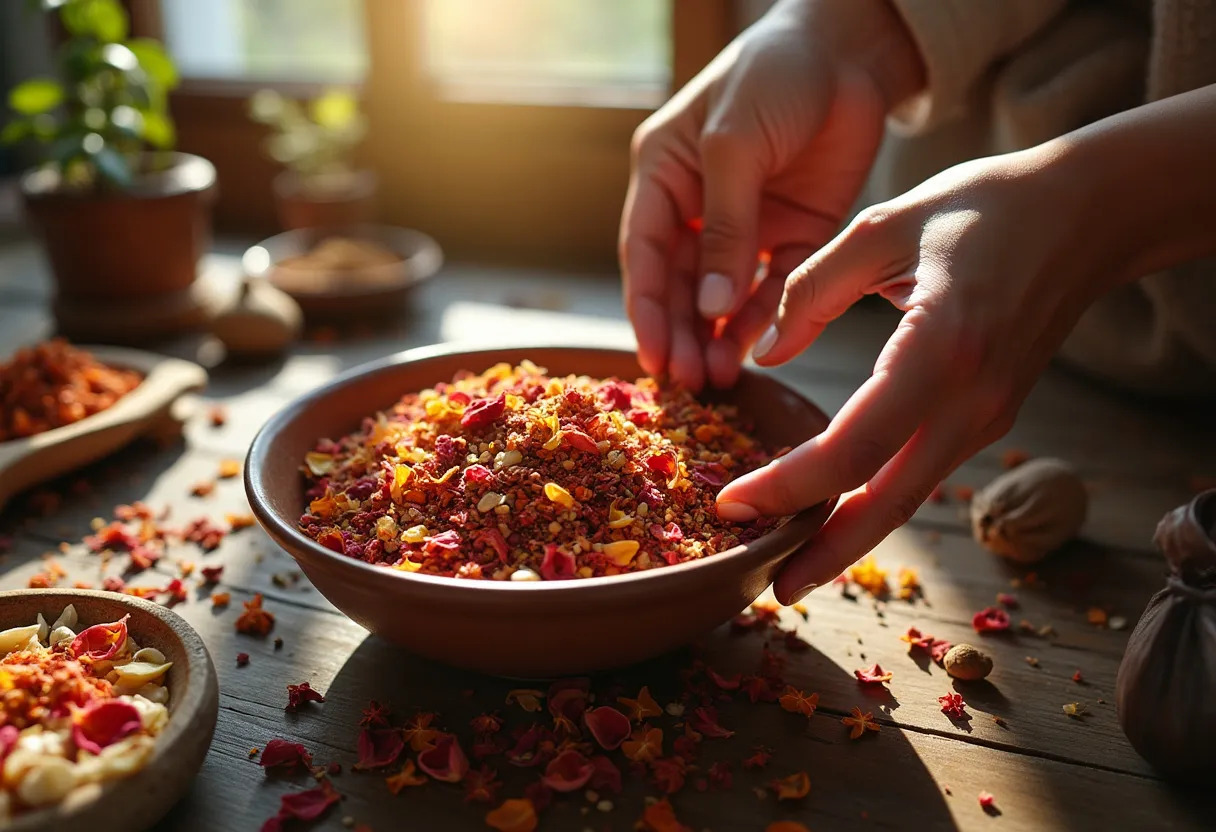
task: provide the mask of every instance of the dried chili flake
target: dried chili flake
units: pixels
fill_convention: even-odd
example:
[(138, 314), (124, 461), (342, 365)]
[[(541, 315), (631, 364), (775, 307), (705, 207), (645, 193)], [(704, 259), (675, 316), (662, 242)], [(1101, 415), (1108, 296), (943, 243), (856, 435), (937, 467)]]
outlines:
[(600, 746), (607, 750), (612, 750), (620, 747), (622, 743), (630, 737), (631, 731), (631, 722), (629, 718), (616, 709), (609, 706), (603, 706), (598, 708), (587, 710), (583, 716), (588, 729)]
[(209, 496), (213, 494), (217, 485), (214, 480), (206, 480), (198, 482), (191, 486), (190, 491), (190, 496), (201, 498)]
[(870, 667), (855, 670), (854, 675), (861, 683), (876, 684), (880, 684), (888, 682), (892, 679), (893, 675), (890, 671), (885, 671), (876, 663)]
[(325, 701), (324, 696), (312, 688), (309, 682), (305, 681), (298, 684), (287, 684), (288, 702), (284, 709), (290, 712), (297, 711), (300, 707), (309, 702), (316, 702), (321, 703)]
[(405, 788), (425, 785), (428, 779), (424, 776), (418, 773), (413, 760), (407, 758), (401, 771), (386, 778), (385, 783), (392, 794), (397, 795)]
[(234, 532), (254, 526), (256, 521), (254, 516), (251, 512), (239, 513), (241, 514), (227, 513), (224, 516), (225, 522), (229, 525), (230, 531)]
[(542, 708), (541, 701), (545, 696), (545, 692), (533, 689), (516, 689), (508, 692), (506, 699), (508, 705), (515, 703), (525, 711), (530, 712), (537, 712)]
[(499, 832), (534, 832), (538, 823), (537, 811), (532, 801), (526, 798), (514, 798), (506, 800), (496, 808), (488, 813), (485, 818), (486, 824)]
[(974, 614), (971, 624), (977, 633), (1006, 631), (1010, 626), (1010, 618), (1004, 610), (994, 607), (988, 607)]
[(617, 697), (617, 702), (625, 706), (628, 712), (628, 716), (634, 721), (641, 722), (647, 718), (661, 716), (663, 712), (649, 691), (648, 686), (644, 686), (640, 689), (637, 699), (622, 697)]
[(744, 759), (742, 762), (743, 767), (749, 769), (761, 769), (767, 766), (771, 759), (772, 755), (771, 750), (761, 746), (755, 748), (750, 756)]
[(695, 708), (687, 723), (693, 730), (712, 738), (730, 738), (735, 732), (724, 728), (718, 721), (718, 716), (716, 708), (709, 706)]
[(218, 477), (221, 479), (229, 479), (234, 478), (240, 475), (242, 468), (240, 461), (232, 459), (225, 459), (220, 462), (218, 468)]
[(409, 720), (401, 732), (403, 738), (415, 752), (420, 752), (432, 745), (441, 733), (430, 726), (436, 717), (436, 713), (423, 711), (416, 714)]
[(107, 591), (116, 592), (122, 592), (125, 588), (125, 582), (120, 576), (107, 576), (102, 583), (102, 588)]
[(496, 770), (484, 765), (478, 769), (469, 771), (465, 778), (464, 784), (465, 790), (464, 802), (494, 803), (503, 783), (497, 780)]
[(205, 551), (212, 551), (218, 547), (226, 535), (226, 530), (217, 526), (208, 517), (200, 517), (188, 523), (182, 533), (183, 539), (189, 542), (196, 543)]
[(175, 603), (184, 602), (188, 600), (188, 591), (183, 581), (179, 578), (173, 578), (160, 592), (169, 596), (169, 603)]
[(243, 634), (265, 637), (274, 626), (275, 618), (273, 614), (263, 608), (263, 597), (262, 593), (257, 593), (248, 601), (244, 602), (244, 610), (235, 623), (236, 631)]
[(647, 832), (692, 832), (691, 828), (678, 821), (674, 809), (668, 800), (665, 798), (645, 807), (638, 827)]
[(224, 567), (221, 563), (220, 565), (206, 566), (200, 569), (201, 575), (205, 584), (214, 584), (219, 582), (222, 576)]
[(995, 796), (986, 791), (981, 791), (978, 795), (978, 801), (980, 806), (986, 811), (990, 810), (995, 808)]
[(965, 703), (963, 698), (959, 693), (950, 692), (938, 698), (942, 712), (952, 719), (959, 720), (969, 719), (969, 716), (965, 710)]
[(239, 652), (236, 656), (236, 663), (237, 667), (244, 667), (248, 665), (250, 661), (250, 657), (248, 653), (244, 652)]
[(595, 765), (580, 752), (574, 749), (567, 749), (556, 756), (549, 762), (541, 779), (544, 784), (555, 791), (568, 792), (583, 788), (591, 778), (595, 771)]
[(97, 662), (109, 660), (118, 654), (126, 643), (128, 635), (126, 623), (130, 616), (125, 614), (122, 619), (115, 622), (95, 625), (84, 630), (73, 639), (69, 646), (69, 652), (72, 657), (90, 662)]
[(227, 409), (222, 405), (217, 404), (210, 407), (207, 412), (207, 418), (212, 427), (216, 428), (223, 427), (226, 423), (228, 418)]
[(772, 782), (771, 787), (776, 794), (778, 800), (795, 800), (803, 798), (809, 793), (810, 787), (809, 777), (805, 771), (800, 771), (783, 778)]
[(307, 769), (312, 763), (312, 756), (302, 744), (276, 738), (270, 740), (262, 750), (258, 763), (262, 767), (266, 769), (279, 769), (287, 771)]
[(100, 754), (102, 749), (115, 743), (124, 738), (141, 730), (142, 722), (139, 711), (132, 704), (114, 699), (92, 701), (73, 714), (71, 734), (73, 743), (80, 749), (93, 754)]
[(467, 758), (456, 737), (450, 734), (439, 734), (431, 746), (418, 754), (417, 762), (421, 769), (437, 781), (454, 783), (462, 780), (468, 771), (469, 765)]
[(880, 725), (874, 720), (872, 712), (862, 712), (859, 707), (854, 706), (850, 716), (842, 717), (841, 722), (850, 728), (850, 739), (859, 739), (868, 731), (876, 732), (880, 731)]
[(819, 693), (808, 694), (791, 686), (787, 686), (785, 693), (779, 699), (780, 706), (785, 710), (794, 713), (798, 713), (808, 717), (812, 716), (816, 711), (819, 699)]
[(684, 758), (677, 756), (666, 758), (659, 758), (650, 761), (652, 782), (665, 794), (673, 794), (684, 787), (686, 780), (687, 765)]
[(643, 725), (633, 732), (631, 739), (625, 741), (621, 747), (622, 751), (627, 758), (634, 762), (652, 760), (662, 756), (663, 731), (659, 728), (653, 728)]
[(1083, 684), (1084, 682), (1082, 674), (1079, 669), (1074, 672), (1072, 676), (1072, 681), (1078, 684)]
[(1108, 622), (1108, 613), (1103, 609), (1099, 607), (1092, 607), (1087, 610), (1087, 619), (1089, 623), (1100, 627), (1105, 626)]
[(210, 599), (213, 607), (217, 608), (227, 606), (231, 600), (231, 595), (227, 592), (219, 592), (211, 594)]

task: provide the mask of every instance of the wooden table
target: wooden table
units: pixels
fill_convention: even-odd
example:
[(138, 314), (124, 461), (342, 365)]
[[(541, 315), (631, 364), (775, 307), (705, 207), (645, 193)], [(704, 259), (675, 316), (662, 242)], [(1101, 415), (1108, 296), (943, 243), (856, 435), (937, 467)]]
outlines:
[[(883, 568), (916, 568), (925, 589), (923, 600), (878, 602), (828, 587), (810, 596), (808, 621), (787, 609), (780, 621), (812, 644), (809, 650), (785, 654), (789, 683), (820, 694), (820, 710), (810, 719), (739, 697), (719, 709), (734, 737), (704, 741), (699, 770), (672, 800), (680, 818), (694, 829), (760, 830), (776, 819), (800, 819), (811, 828), (1210, 829), (1212, 804), (1159, 782), (1126, 742), (1116, 720), (1113, 683), (1126, 639), (1150, 594), (1163, 584), (1163, 561), (1149, 546), (1154, 524), (1164, 511), (1189, 499), (1195, 476), (1215, 474), (1216, 440), (1202, 413), (1138, 404), (1054, 369), (1035, 387), (1010, 437), (967, 462), (950, 483), (980, 486), (999, 473), (1004, 449), (1067, 457), (1082, 469), (1093, 491), (1084, 542), (1042, 564), (1035, 582), (973, 544), (958, 500), (929, 505), (874, 552)], [(332, 780), (346, 799), (316, 826), (328, 830), (356, 821), (378, 829), (481, 829), (485, 806), (464, 803), (459, 787), (433, 784), (391, 796), (381, 774), (352, 772), (360, 711), (372, 698), (388, 704), (400, 722), (419, 709), (438, 711), (440, 722), (469, 740), (468, 719), (498, 709), (515, 725), (530, 716), (503, 701), (515, 684), (427, 664), (370, 636), (328, 604), (258, 529), (234, 533), (211, 555), (185, 545), (134, 582), (161, 586), (175, 573), (177, 557), (225, 566), (221, 588), (234, 596), (230, 608), (214, 610), (202, 588), (176, 608), (206, 639), (221, 677), (221, 711), (212, 750), (190, 793), (157, 828), (167, 830), (253, 830), (276, 811), (280, 794), (312, 785), (310, 777), (266, 777), (249, 753), (276, 736), (303, 742), (320, 762), (339, 761), (344, 771)], [(23, 587), (51, 550), (73, 580), (100, 581), (99, 561), (79, 544), (93, 519), (135, 499), (170, 508), (176, 521), (246, 510), (240, 480), (222, 480), (210, 498), (190, 497), (191, 484), (215, 477), (221, 459), (242, 458), (254, 431), (277, 407), (342, 369), (405, 347), (452, 339), (525, 341), (539, 337), (607, 343), (628, 342), (616, 281), (604, 278), (453, 266), (418, 296), (416, 309), (394, 332), (335, 343), (303, 343), (281, 362), (261, 367), (218, 367), (179, 437), (160, 445), (144, 441), (62, 484), (63, 505), (44, 517), (14, 505), (0, 520), (0, 529), (15, 536), (12, 550), (0, 563), (0, 588)], [(833, 412), (866, 376), (896, 316), (882, 305), (866, 305), (832, 326), (813, 350), (777, 374)], [(45, 279), (28, 244), (0, 247), (0, 355), (48, 333)], [(954, 723), (940, 711), (937, 698), (954, 688), (939, 666), (910, 654), (898, 637), (912, 625), (951, 641), (979, 641), (997, 660), (990, 684), (960, 686), (972, 719)], [(542, 817), (541, 829), (632, 829), (654, 787), (630, 775), (606, 813), (576, 794), (559, 799)], [(595, 681), (597, 690), (634, 695), (645, 683), (664, 704), (677, 696), (686, 652)], [(971, 631), (970, 617), (1002, 591), (1017, 594), (1015, 618), (1054, 628), (1054, 636), (979, 637)], [(722, 628), (700, 645), (700, 655), (723, 672), (755, 670), (764, 638)], [(233, 632), (241, 601), (263, 592), (284, 646)], [(764, 785), (803, 768), (811, 775), (811, 795), (799, 802), (777, 802)], [(855, 706), (875, 713), (882, 731), (853, 742), (839, 720)], [(286, 685), (307, 680), (327, 697), (324, 703), (285, 714)], [(694, 782), (717, 760), (734, 762), (733, 788), (699, 792)], [(860, 686), (851, 671), (876, 661), (896, 674), (889, 686)], [(505, 796), (517, 796), (537, 772), (499, 764)], [(744, 770), (738, 763), (758, 745), (771, 747), (774, 758), (765, 770)], [(230, 421), (212, 428), (199, 405), (224, 404)], [(1102, 608), (1120, 628), (1097, 626), (1086, 619), (1090, 607)], [(1061, 709), (1066, 702), (1085, 703), (1089, 716), (1072, 720)], [(994, 794), (996, 810), (986, 815), (976, 798), (982, 790)], [(219, 257), (210, 266), (220, 275), (231, 273), (232, 259)], [(670, 744), (678, 719), (660, 718)], [(191, 355), (198, 344), (182, 341), (169, 349)], [(236, 667), (240, 651), (252, 656), (247, 667)]]

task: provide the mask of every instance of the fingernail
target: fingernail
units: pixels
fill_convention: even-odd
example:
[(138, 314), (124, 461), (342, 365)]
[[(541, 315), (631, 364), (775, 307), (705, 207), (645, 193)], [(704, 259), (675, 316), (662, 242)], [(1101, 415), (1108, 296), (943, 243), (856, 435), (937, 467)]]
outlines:
[(747, 522), (757, 519), (760, 514), (757, 509), (745, 503), (737, 501), (724, 501), (717, 504), (717, 510), (720, 518), (733, 522)]
[(698, 305), (700, 313), (707, 318), (722, 316), (729, 312), (733, 304), (733, 282), (725, 275), (718, 273), (708, 273), (702, 281), (698, 298)]
[(791, 595), (788, 605), (792, 605), (802, 600), (819, 585), (813, 583), (804, 587)]
[(758, 360), (762, 358), (770, 352), (778, 339), (779, 333), (775, 325), (771, 325), (757, 341), (752, 350), (752, 355), (753, 359)]

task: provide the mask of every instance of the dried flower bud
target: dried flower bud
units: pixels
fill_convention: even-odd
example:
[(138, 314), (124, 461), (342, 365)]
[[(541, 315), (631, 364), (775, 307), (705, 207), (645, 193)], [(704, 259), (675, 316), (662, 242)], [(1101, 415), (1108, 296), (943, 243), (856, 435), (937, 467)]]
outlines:
[(1216, 685), (1216, 489), (1199, 494), (1191, 503), (1167, 514), (1158, 526), (1154, 541), (1170, 563), (1171, 573), (1166, 587), (1154, 595), (1130, 637), (1117, 677), (1117, 708), (1122, 728), (1135, 749), (1158, 770), (1179, 780), (1207, 780), (1216, 768), (1216, 711), (1210, 704)]
[(1076, 535), (1084, 522), (1087, 510), (1087, 495), (1084, 485), (1073, 468), (1062, 460), (1043, 458), (1029, 461), (999, 476), (974, 496), (970, 508), (973, 536), (992, 552), (1020, 563), (1035, 563)]
[(951, 677), (962, 680), (973, 681), (985, 678), (990, 674), (993, 668), (993, 660), (987, 655), (970, 644), (957, 644), (950, 648), (943, 660), (943, 665), (946, 671)]

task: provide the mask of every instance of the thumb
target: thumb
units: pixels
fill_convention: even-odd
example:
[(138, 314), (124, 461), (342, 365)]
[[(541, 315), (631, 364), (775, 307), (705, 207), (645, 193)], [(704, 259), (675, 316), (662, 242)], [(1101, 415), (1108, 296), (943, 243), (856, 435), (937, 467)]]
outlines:
[(703, 317), (713, 319), (727, 316), (737, 308), (748, 295), (758, 265), (758, 216), (763, 179), (758, 160), (747, 139), (735, 133), (711, 131), (704, 134), (700, 142), (703, 188), (703, 228), (701, 236), (700, 266), (702, 276), (697, 300), (698, 310)]
[(880, 207), (865, 210), (843, 231), (789, 275), (774, 324), (756, 341), (752, 357), (762, 365), (775, 365), (787, 361), (808, 347), (831, 321), (838, 317), (864, 295), (880, 287), (890, 288), (903, 279), (912, 280), (916, 262), (916, 245), (905, 245), (903, 230)]

